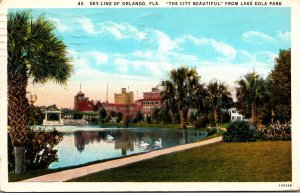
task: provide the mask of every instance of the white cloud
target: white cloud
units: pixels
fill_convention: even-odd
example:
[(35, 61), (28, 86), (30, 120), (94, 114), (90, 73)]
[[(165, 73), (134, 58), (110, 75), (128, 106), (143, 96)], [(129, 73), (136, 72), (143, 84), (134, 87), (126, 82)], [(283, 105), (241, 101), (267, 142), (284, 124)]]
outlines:
[(123, 58), (116, 58), (114, 62), (117, 67), (117, 71), (123, 73), (129, 72), (128, 71), (128, 69), (129, 61)]
[(283, 40), (286, 41), (290, 41), (291, 39), (291, 32), (287, 32), (277, 31), (277, 36)]
[(96, 24), (96, 33), (101, 34), (109, 34), (113, 36), (114, 38), (119, 39), (126, 39), (130, 38), (138, 40), (141, 40), (145, 38), (145, 33), (141, 31), (140, 31), (135, 27), (127, 23), (123, 22), (119, 23), (108, 21), (107, 22), (99, 23)]
[(133, 52), (133, 56), (140, 58), (151, 59), (153, 58), (154, 54), (154, 52), (152, 51), (147, 51), (143, 52), (138, 50)]
[(256, 60), (267, 64), (274, 64), (274, 60), (276, 56), (277, 57), (278, 55), (272, 52), (268, 51), (258, 51), (260, 52), (256, 52), (255, 55)]
[(242, 39), (247, 42), (260, 42), (264, 41), (269, 42), (275, 41), (273, 40), (275, 39), (267, 34), (261, 32), (253, 31), (246, 31), (248, 32), (244, 32), (242, 36)]
[(199, 46), (209, 46), (215, 50), (217, 52), (226, 57), (221, 59), (222, 60), (229, 61), (234, 59), (236, 54), (236, 50), (232, 46), (221, 41), (219, 41), (212, 39), (205, 38), (203, 37), (197, 38), (191, 35), (186, 35), (182, 37), (175, 40), (179, 45), (183, 45), (188, 42), (192, 42), (194, 45)]
[(78, 21), (84, 30), (89, 34), (97, 34), (96, 30), (95, 29), (94, 25), (91, 20), (92, 19), (90, 19), (86, 17), (80, 17), (78, 20)]
[(56, 27), (58, 31), (63, 32), (69, 31), (72, 29), (70, 28), (66, 25), (61, 22), (58, 18), (50, 18), (48, 19), (54, 22)]
[(97, 51), (92, 51), (87, 54), (95, 58), (96, 62), (98, 63), (96, 64), (103, 64), (108, 62), (108, 58), (107, 54)]
[(176, 48), (177, 48), (177, 45), (175, 41), (171, 40), (171, 38), (167, 35), (161, 31), (157, 30), (153, 30), (153, 32), (156, 36), (156, 38), (158, 45), (158, 50), (161, 52), (167, 52)]

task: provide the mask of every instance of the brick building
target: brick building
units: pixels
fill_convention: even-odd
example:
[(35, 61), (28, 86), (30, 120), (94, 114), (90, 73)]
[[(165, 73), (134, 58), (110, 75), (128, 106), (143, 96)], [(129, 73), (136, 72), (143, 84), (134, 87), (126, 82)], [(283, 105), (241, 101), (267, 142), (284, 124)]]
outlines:
[(123, 117), (130, 117), (130, 118), (135, 116), (137, 111), (135, 109), (135, 104), (122, 104), (106, 103), (102, 103), (102, 106), (109, 115), (112, 111), (119, 112), (121, 112), (123, 115)]
[(136, 104), (136, 111), (140, 111), (146, 115), (148, 116), (152, 114), (153, 109), (158, 108), (161, 106), (161, 94), (160, 96), (161, 91), (157, 88), (152, 88), (152, 91), (150, 92), (144, 92), (143, 95), (143, 99), (137, 100), (135, 104)]
[(76, 96), (74, 96), (74, 109), (82, 112), (93, 111), (98, 111), (102, 106), (109, 115), (113, 111), (122, 113), (123, 117), (127, 117), (131, 118), (135, 116), (137, 112), (141, 111), (143, 113), (148, 116), (152, 113), (153, 109), (161, 107), (161, 101), (160, 103), (161, 97), (160, 95), (161, 91), (157, 88), (152, 88), (151, 92), (143, 92), (143, 99), (137, 100), (134, 104), (133, 97), (133, 92), (126, 92), (126, 88), (122, 88), (122, 93), (118, 94), (115, 94), (115, 103), (110, 103), (106, 102), (102, 103), (98, 101), (89, 100), (89, 98), (84, 96), (86, 95), (82, 91), (78, 92)]
[(89, 100), (89, 98), (84, 96), (86, 95), (81, 91), (77, 93), (78, 94), (74, 96), (74, 109), (80, 111), (94, 111), (95, 105), (93, 100)]

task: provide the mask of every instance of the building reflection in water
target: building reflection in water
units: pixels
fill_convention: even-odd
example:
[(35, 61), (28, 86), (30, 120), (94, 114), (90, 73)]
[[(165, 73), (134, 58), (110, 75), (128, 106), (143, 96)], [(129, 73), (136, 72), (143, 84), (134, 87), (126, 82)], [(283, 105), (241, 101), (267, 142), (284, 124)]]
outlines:
[(123, 130), (116, 130), (118, 131), (114, 131), (114, 133), (108, 133), (104, 131), (75, 131), (74, 134), (74, 144), (78, 151), (81, 152), (84, 150), (85, 146), (96, 141), (98, 144), (102, 141), (107, 142), (106, 138), (108, 134), (114, 137), (114, 141), (115, 149), (117, 150), (121, 150), (122, 154), (123, 155), (127, 155), (127, 151), (134, 151), (134, 133), (133, 131)]
[(105, 136), (101, 135), (101, 132), (95, 131), (75, 131), (74, 134), (74, 144), (78, 151), (81, 152), (82, 152), (87, 144), (92, 143), (95, 141), (99, 143), (103, 138)]
[(127, 155), (127, 151), (130, 150), (130, 151), (134, 151), (134, 134), (133, 132), (129, 132), (124, 130), (122, 130), (118, 132), (119, 136), (116, 138), (115, 143), (115, 149), (121, 149), (122, 155)]
[[(154, 145), (156, 140), (157, 142), (160, 138), (164, 140), (164, 147), (173, 146), (180, 144), (183, 139), (182, 133), (178, 132), (169, 132), (157, 130), (143, 129), (136, 129), (138, 130), (132, 129), (133, 130), (113, 129), (115, 130), (93, 131), (74, 131), (74, 144), (77, 149), (80, 153), (84, 150), (86, 145), (96, 142), (100, 145), (100, 142), (109, 143), (107, 136), (110, 135), (114, 138), (110, 143), (114, 143), (114, 150), (120, 150), (123, 156), (128, 154), (128, 151), (133, 152), (135, 151), (135, 147), (140, 147), (142, 141), (143, 141), (149, 144), (148, 150), (160, 148)], [(189, 137), (193, 137), (190, 134)], [(105, 148), (105, 146), (102, 147)]]

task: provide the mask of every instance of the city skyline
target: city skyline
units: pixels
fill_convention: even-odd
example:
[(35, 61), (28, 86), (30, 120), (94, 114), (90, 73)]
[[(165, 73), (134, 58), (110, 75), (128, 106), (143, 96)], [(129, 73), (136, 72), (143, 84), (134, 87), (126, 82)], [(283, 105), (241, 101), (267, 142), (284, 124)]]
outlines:
[(233, 91), (235, 81), (241, 76), (253, 70), (266, 77), (274, 65), (274, 60), (280, 49), (287, 49), (291, 47), (290, 36), (291, 27), (290, 20), (290, 8), (177, 8), (173, 9), (159, 8), (153, 9), (149, 8), (143, 9), (32, 9), (31, 12), (34, 18), (44, 13), (45, 18), (53, 21), (57, 26), (56, 34), (64, 41), (68, 48), (69, 56), (73, 58), (74, 72), (66, 87), (50, 83), (43, 85), (29, 85), (28, 90), (38, 96), (37, 105), (48, 105), (55, 104), (59, 107), (73, 107), (73, 98), (79, 91), (79, 85), (82, 84), (82, 91), (92, 100), (105, 100), (107, 87), (109, 84), (108, 99), (112, 103), (114, 93), (119, 93), (122, 87), (134, 92), (134, 100), (136, 100), (136, 92), (142, 93), (149, 91), (167, 77), (169, 71), (182, 65), (187, 65), (191, 67), (196, 67), (202, 82), (206, 83), (214, 78), (227, 83)]

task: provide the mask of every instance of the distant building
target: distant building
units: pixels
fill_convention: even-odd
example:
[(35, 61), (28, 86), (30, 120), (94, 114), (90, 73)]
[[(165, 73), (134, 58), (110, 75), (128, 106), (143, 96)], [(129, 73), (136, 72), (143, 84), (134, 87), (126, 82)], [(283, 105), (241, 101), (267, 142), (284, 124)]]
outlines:
[(228, 112), (230, 115), (230, 120), (232, 121), (243, 120), (244, 118), (245, 117), (241, 114), (239, 114), (236, 108), (231, 108), (227, 110), (229, 111)]
[(122, 104), (106, 103), (102, 103), (102, 106), (109, 115), (112, 111), (119, 112), (121, 112), (123, 114), (123, 118), (127, 117), (131, 118), (135, 116), (136, 114), (135, 108), (135, 104)]
[(93, 100), (89, 100), (89, 98), (84, 96), (86, 95), (81, 91), (77, 93), (78, 94), (74, 96), (74, 109), (80, 111), (94, 111), (95, 107), (94, 101)]
[(115, 96), (114, 95), (115, 99), (114, 97), (115, 101), (115, 104), (134, 104), (134, 96), (133, 92), (126, 92), (126, 88), (122, 88), (121, 91), (121, 93), (117, 94), (116, 93), (114, 94)]
[(158, 108), (161, 106), (161, 94), (160, 96), (161, 91), (157, 88), (152, 88), (152, 91), (150, 92), (144, 92), (143, 95), (143, 99), (137, 100), (136, 103), (136, 111), (140, 111), (146, 115), (147, 116), (151, 115), (153, 109)]

